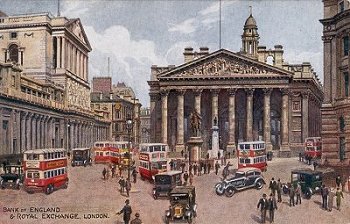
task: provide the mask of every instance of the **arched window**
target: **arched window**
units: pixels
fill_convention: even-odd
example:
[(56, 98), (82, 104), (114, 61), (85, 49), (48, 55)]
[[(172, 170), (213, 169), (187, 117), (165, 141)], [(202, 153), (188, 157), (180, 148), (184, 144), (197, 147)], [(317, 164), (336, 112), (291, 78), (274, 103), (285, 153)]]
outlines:
[(9, 59), (14, 62), (18, 63), (18, 53), (19, 55), (18, 46), (16, 44), (12, 44), (11, 46), (10, 44), (9, 51)]

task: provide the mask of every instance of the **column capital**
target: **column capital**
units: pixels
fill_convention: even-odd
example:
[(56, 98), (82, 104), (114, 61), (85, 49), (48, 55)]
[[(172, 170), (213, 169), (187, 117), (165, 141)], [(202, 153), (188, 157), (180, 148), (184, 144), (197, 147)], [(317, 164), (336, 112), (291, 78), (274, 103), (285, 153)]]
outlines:
[(179, 94), (177, 95), (182, 95), (183, 96), (186, 92), (186, 90), (184, 89), (178, 89), (175, 91)]
[(193, 89), (193, 92), (195, 96), (200, 96), (203, 91), (203, 89), (201, 88), (197, 88)]
[(214, 95), (218, 95), (220, 91), (220, 89), (210, 89), (210, 92)]
[(306, 99), (310, 97), (310, 93), (308, 91), (304, 91), (300, 93), (303, 99), (306, 98)]
[(283, 96), (284, 95), (288, 95), (290, 92), (288, 88), (280, 88), (280, 90)]
[(149, 93), (150, 99), (152, 101), (158, 101), (160, 96), (161, 95), (157, 92), (152, 92), (154, 93)]
[(237, 88), (232, 88), (228, 89), (228, 92), (230, 96), (234, 96), (236, 94), (237, 90)]
[(244, 89), (246, 93), (248, 96), (252, 96), (254, 93), (255, 89), (253, 88), (246, 88), (248, 89)]
[(266, 95), (270, 96), (272, 92), (272, 89), (270, 88), (264, 88), (263, 91), (264, 95)]
[(171, 90), (166, 89), (162, 89), (160, 90), (160, 94), (163, 98), (163, 96), (168, 96), (168, 95), (170, 91)]

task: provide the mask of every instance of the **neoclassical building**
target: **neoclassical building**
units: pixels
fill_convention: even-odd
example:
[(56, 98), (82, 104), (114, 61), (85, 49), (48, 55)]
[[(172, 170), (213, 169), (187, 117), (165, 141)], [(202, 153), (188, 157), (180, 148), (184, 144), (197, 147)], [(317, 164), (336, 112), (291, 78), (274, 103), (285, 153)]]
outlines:
[[(179, 151), (185, 148), (186, 143), (190, 136), (190, 129), (189, 116), (194, 109), (201, 114), (202, 137), (204, 141), (203, 149), (210, 149), (212, 129), (214, 118), (218, 121), (220, 140), (220, 148), (230, 151), (234, 150), (238, 142), (245, 141), (265, 140), (268, 150), (275, 150), (282, 156), (288, 156), (293, 152), (299, 152), (303, 147), (304, 138), (311, 136), (321, 136), (321, 105), (323, 98), (322, 87), (310, 64), (306, 62), (291, 65), (283, 61), (283, 46), (275, 45), (274, 49), (268, 49), (264, 46), (259, 46), (259, 39), (258, 28), (255, 20), (251, 14), (244, 24), (241, 51), (236, 53), (223, 48), (211, 53), (207, 47), (201, 47), (198, 53), (189, 47), (184, 50), (184, 63), (178, 66), (169, 66), (165, 67), (151, 66), (151, 79), (148, 83), (150, 87), (151, 141), (168, 143), (173, 150)], [(267, 63), (270, 59), (272, 57), (272, 63)]]
[(108, 139), (110, 121), (102, 117), (96, 117), (90, 107), (90, 89), (88, 77), (88, 54), (92, 49), (79, 19), (68, 19), (64, 17), (54, 17), (47, 13), (12, 16), (7, 16), (0, 12), (0, 126), (0, 142), (2, 146), (0, 150), (0, 157), (7, 157), (20, 154), (25, 150), (44, 147), (63, 147), (69, 150), (76, 147), (90, 147), (93, 141)]
[(348, 1), (332, 0), (324, 0), (324, 18), (320, 20), (323, 25), (323, 34), (322, 38), (324, 46), (324, 102), (322, 106), (322, 128), (323, 150), (323, 164), (334, 167), (338, 171), (343, 171), (344, 179), (350, 177), (350, 100), (349, 87), (350, 59), (349, 55), (350, 45), (350, 9)]

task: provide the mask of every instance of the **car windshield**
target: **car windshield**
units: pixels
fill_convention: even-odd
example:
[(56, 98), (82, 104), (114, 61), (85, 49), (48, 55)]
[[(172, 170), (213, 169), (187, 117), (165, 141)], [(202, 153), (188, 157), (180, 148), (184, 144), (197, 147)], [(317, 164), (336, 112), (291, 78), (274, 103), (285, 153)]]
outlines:
[(238, 177), (244, 177), (245, 175), (245, 173), (243, 172), (236, 172), (235, 175), (236, 179)]
[(171, 176), (161, 175), (156, 175), (155, 178), (155, 184), (171, 184)]
[(170, 197), (170, 199), (171, 203), (186, 202), (187, 202), (188, 198), (188, 195), (186, 194), (172, 194)]

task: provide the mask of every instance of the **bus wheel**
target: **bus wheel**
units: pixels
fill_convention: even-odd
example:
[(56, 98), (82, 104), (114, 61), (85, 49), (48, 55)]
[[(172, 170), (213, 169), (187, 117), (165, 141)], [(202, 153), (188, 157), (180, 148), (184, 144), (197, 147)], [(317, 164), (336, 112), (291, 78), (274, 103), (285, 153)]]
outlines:
[(53, 191), (53, 186), (52, 185), (48, 185), (46, 188), (45, 193), (48, 195), (52, 193)]
[(66, 181), (63, 186), (64, 189), (67, 189), (68, 187), (68, 181)]

